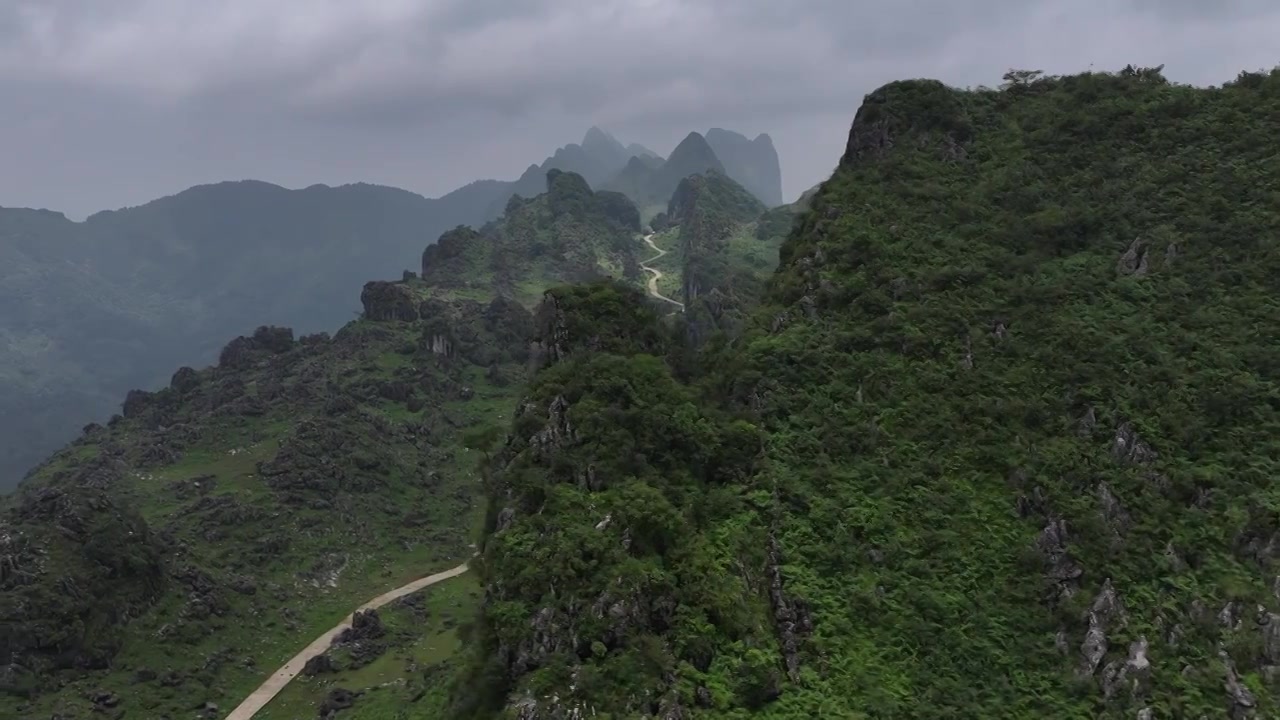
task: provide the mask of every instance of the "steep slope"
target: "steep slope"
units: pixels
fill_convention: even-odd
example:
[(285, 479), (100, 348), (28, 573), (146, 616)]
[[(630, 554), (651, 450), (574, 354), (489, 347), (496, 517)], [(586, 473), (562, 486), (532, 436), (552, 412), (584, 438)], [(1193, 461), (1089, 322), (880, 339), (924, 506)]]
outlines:
[(776, 267), (776, 260), (753, 267), (738, 261), (755, 257), (747, 252), (754, 245), (767, 252), (764, 242), (756, 242), (754, 228), (745, 227), (764, 212), (764, 206), (745, 189), (722, 174), (711, 172), (683, 179), (669, 202), (667, 218), (678, 227), (677, 243), (683, 263), (680, 295), (686, 309), (683, 318), (691, 347), (696, 347), (715, 330), (733, 331), (739, 322), (746, 303), (760, 295), (763, 278)]
[[(557, 318), (582, 313), (597, 320), (550, 328), (568, 352), (532, 379), (531, 398), (492, 474), (482, 570), (487, 583), (482, 650), (468, 679), (493, 706), (476, 706), (458, 686), (459, 717), (969, 717), (1054, 718), (1269, 717), (1276, 714), (1280, 605), (1274, 585), (1279, 526), (1272, 496), (1280, 448), (1280, 355), (1271, 339), (1280, 329), (1276, 152), (1280, 73), (1248, 74), (1217, 90), (1173, 86), (1155, 70), (1126, 68), (1122, 73), (1013, 80), (999, 91), (960, 92), (931, 81), (894, 82), (868, 95), (854, 122), (845, 155), (781, 250), (781, 267), (751, 330), (686, 387), (655, 357), (671, 352), (614, 309), (619, 301), (557, 299)], [(633, 339), (601, 347), (584, 339), (619, 335)]]
[[(544, 196), (511, 203), (510, 214), (477, 232), (457, 227), (424, 253), (423, 277), (366, 283), (360, 297), (364, 313), (333, 336), (312, 335), (296, 340), (289, 329), (265, 326), (224, 346), (215, 368), (178, 370), (164, 391), (128, 393), (122, 417), (87, 428), (81, 438), (49, 460), (0, 507), (0, 717), (84, 717), (94, 710), (174, 718), (197, 707), (209, 718), (242, 699), (268, 672), (363, 601), (406, 581), (462, 562), (481, 518), (475, 465), (486, 446), (481, 438), (509, 414), (531, 355), (532, 307), (549, 284), (579, 277), (603, 277), (628, 261), (639, 222), (636, 208), (618, 194), (592, 193), (581, 177), (553, 170)], [(381, 641), (335, 651), (329, 672), (360, 669), (397, 645)], [(406, 681), (394, 703), (422, 694), (423, 678), (415, 671), (385, 669)], [(419, 636), (456, 635), (434, 622), (420, 629)]]
[(367, 318), (348, 325), (333, 338), (312, 335), (295, 342), (289, 330), (266, 328), (226, 345), (219, 366), (202, 371), (180, 369), (166, 391), (129, 394), (124, 417), (88, 430), (84, 437), (49, 461), (9, 500), (0, 517), (6, 571), (0, 582), (0, 716), (84, 716), (92, 706), (123, 707), (145, 716), (173, 715), (208, 702), (227, 707), (293, 650), (288, 640), (313, 634), (373, 594), (465, 559), (475, 518), (470, 454), (462, 448), (461, 432), (507, 397), (494, 378), (518, 376), (523, 366), (528, 313), (509, 303), (423, 303), (413, 321), (388, 321), (376, 293), (366, 292)]
[(751, 140), (738, 133), (718, 128), (712, 128), (705, 135), (706, 141), (724, 165), (726, 172), (769, 208), (783, 205), (781, 171), (778, 156), (769, 135), (763, 133)]

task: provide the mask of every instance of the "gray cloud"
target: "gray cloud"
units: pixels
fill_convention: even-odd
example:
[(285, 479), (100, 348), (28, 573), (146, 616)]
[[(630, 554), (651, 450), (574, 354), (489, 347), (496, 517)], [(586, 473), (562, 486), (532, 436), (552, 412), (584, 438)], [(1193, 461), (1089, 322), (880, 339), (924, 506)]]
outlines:
[(793, 195), (823, 178), (841, 151), (848, 123), (863, 94), (892, 79), (928, 76), (957, 85), (995, 84), (1009, 67), (1035, 67), (1054, 73), (1163, 63), (1175, 81), (1215, 84), (1280, 61), (1272, 39), (1280, 34), (1280, 7), (1268, 0), (930, 0), (796, 0), (382, 0), (111, 0), (8, 0), (0, 15), (0, 204), (58, 207), (76, 213), (142, 201), (199, 182), (252, 176), (293, 186), (366, 180), (437, 194), (482, 176), (512, 177), (594, 123), (665, 152), (689, 130), (721, 125), (752, 134), (767, 130), (780, 148), (788, 194)]

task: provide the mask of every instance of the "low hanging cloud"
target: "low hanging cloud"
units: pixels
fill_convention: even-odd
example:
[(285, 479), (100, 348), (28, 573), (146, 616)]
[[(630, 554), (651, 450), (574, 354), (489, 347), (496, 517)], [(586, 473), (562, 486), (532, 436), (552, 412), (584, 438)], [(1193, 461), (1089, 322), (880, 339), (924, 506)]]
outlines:
[[(426, 191), (442, 191), (485, 174), (513, 174), (596, 122), (664, 151), (686, 131), (716, 125), (771, 133), (780, 147), (790, 195), (819, 180), (828, 171), (862, 95), (891, 79), (928, 76), (957, 85), (995, 84), (1009, 67), (1031, 67), (1055, 73), (1164, 63), (1171, 79), (1199, 84), (1222, 83), (1241, 70), (1268, 68), (1279, 62), (1280, 5), (1269, 0), (834, 0), (369, 0), (10, 0), (0, 8), (0, 93), (17, 101), (0, 110), (0, 147), (35, 165), (21, 182), (0, 177), (0, 206), (57, 187), (44, 204), (57, 206), (106, 204), (121, 187), (140, 196), (181, 189), (160, 184), (202, 181), (233, 166), (246, 175), (302, 181), (302, 173), (326, 168), (325, 180), (375, 178)], [(130, 154), (118, 164), (138, 178), (94, 194), (97, 167), (85, 169), (85, 154), (109, 163), (112, 154), (94, 142), (113, 137)], [(435, 159), (426, 168), (386, 158), (387, 149), (407, 145)], [(55, 147), (31, 147), (36, 132), (45, 143), (60, 132), (66, 137), (66, 156)], [(298, 148), (305, 138), (309, 156), (299, 161)]]

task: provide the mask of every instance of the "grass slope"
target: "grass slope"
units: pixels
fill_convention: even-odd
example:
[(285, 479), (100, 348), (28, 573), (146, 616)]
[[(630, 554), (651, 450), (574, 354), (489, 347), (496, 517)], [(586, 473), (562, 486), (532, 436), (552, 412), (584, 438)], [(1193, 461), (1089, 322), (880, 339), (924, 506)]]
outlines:
[[(25, 540), (16, 575), (4, 579), (5, 655), (23, 669), (9, 677), (6, 713), (81, 716), (100, 688), (115, 695), (122, 708), (153, 716), (177, 713), (210, 701), (222, 708), (236, 703), (299, 647), (298, 639), (318, 635), (370, 596), (464, 560), (478, 523), (476, 456), (461, 445), (460, 432), (513, 402), (512, 389), (487, 383), (483, 366), (434, 354), (420, 323), (359, 321), (335, 336), (296, 342), (278, 333), (269, 348), (225, 352), (222, 366), (175, 379), (175, 387), (152, 396), (131, 395), (129, 416), (92, 432), (48, 462), (7, 505), (4, 534)], [(127, 529), (96, 513), (102, 501), (126, 509), (134, 522)], [(126, 607), (103, 607), (100, 596), (140, 586)], [(115, 547), (110, 537), (147, 536), (139, 548)], [(132, 579), (118, 569), (145, 563), (145, 577)], [(516, 377), (522, 368), (508, 356), (501, 370)], [(23, 689), (39, 692), (32, 703), (21, 698)]]

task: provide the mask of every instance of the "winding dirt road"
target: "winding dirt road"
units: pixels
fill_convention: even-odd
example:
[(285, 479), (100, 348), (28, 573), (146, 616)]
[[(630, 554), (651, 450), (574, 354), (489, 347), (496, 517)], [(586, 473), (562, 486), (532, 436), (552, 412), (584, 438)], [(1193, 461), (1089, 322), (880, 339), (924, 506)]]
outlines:
[(651, 296), (675, 305), (683, 312), (685, 308), (683, 303), (662, 295), (657, 288), (657, 282), (665, 274), (648, 265), (666, 255), (667, 251), (658, 248), (652, 240), (654, 233), (649, 233), (642, 238), (656, 254), (647, 260), (640, 263), (641, 268), (652, 275), (648, 282), (648, 292)]
[[(340, 623), (317, 638), (273, 674), (243, 702), (228, 714), (225, 720), (249, 720), (264, 707), (301, 671), (310, 659), (326, 651), (341, 632), (351, 626), (354, 613), (349, 615)], [(468, 570), (468, 562), (457, 567), (419, 579), (375, 597), (359, 607), (357, 611), (377, 608), (402, 597), (442, 581), (461, 575)]]

